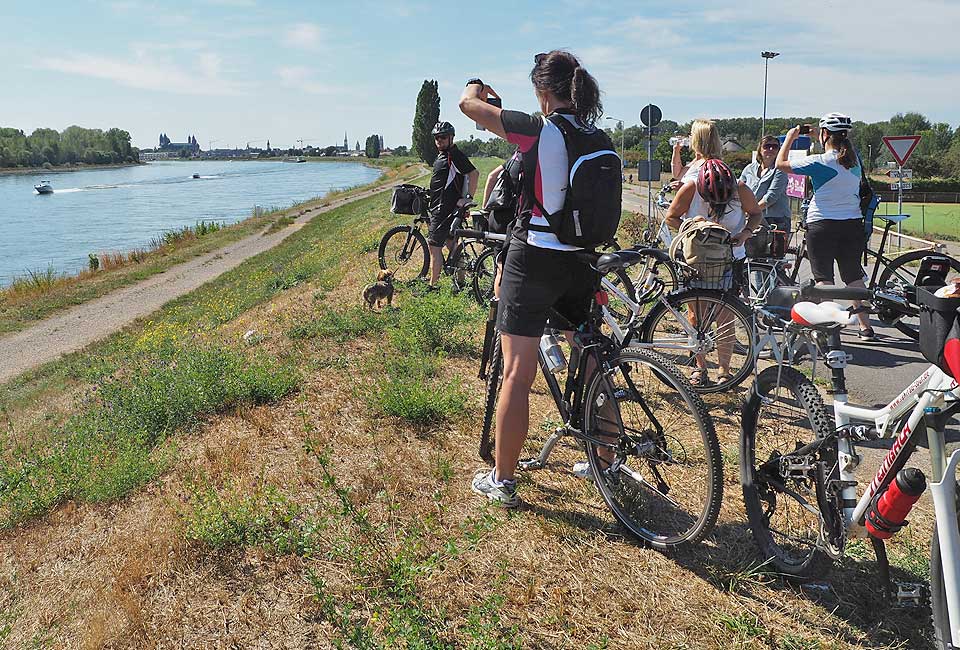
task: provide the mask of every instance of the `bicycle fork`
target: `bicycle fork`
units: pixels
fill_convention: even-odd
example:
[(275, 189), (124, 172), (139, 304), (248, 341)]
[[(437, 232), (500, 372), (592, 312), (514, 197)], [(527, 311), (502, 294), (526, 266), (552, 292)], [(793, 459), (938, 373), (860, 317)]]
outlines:
[(944, 462), (945, 445), (944, 440), (945, 423), (947, 419), (938, 407), (926, 407), (924, 413), (924, 422), (927, 428), (933, 475), (933, 481), (930, 486), (934, 504), (945, 594), (947, 603), (950, 636), (952, 647), (960, 647), (960, 532), (958, 528), (956, 494), (956, 471), (960, 461), (960, 449), (954, 450), (948, 461)]

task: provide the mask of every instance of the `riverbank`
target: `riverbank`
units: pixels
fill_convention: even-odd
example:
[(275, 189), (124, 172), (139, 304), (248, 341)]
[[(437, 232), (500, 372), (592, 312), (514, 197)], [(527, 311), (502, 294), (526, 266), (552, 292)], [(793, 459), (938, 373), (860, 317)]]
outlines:
[[(204, 255), (253, 235), (269, 226), (280, 228), (291, 219), (323, 206), (344, 195), (346, 191), (339, 191), (286, 208), (254, 214), (248, 218), (201, 237), (186, 237), (170, 245), (164, 245), (150, 251), (140, 251), (135, 254), (125, 251), (119, 257), (126, 261), (108, 270), (84, 271), (76, 275), (54, 276), (40, 272), (29, 274), (9, 288), (0, 290), (0, 334), (20, 331), (32, 324), (66, 309), (97, 298), (117, 289), (138, 283), (191, 259)], [(394, 182), (399, 178), (415, 173), (416, 166), (408, 164), (376, 167), (387, 172), (371, 184), (348, 191), (356, 191)]]
[[(373, 313), (361, 307), (360, 292), (375, 277), (377, 241), (387, 228), (408, 218), (390, 214), (386, 191), (316, 216), (284, 241), (100, 343), (5, 385), (0, 395), (6, 435), (1, 437), (0, 550), (0, 645), (17, 649), (43, 638), (50, 647), (175, 648), (267, 645), (271, 647), (576, 648), (922, 648), (929, 618), (882, 604), (868, 545), (851, 539), (848, 559), (833, 571), (833, 579), (798, 588), (757, 564), (755, 549), (746, 529), (737, 474), (737, 419), (746, 388), (708, 398), (723, 443), (725, 504), (715, 534), (697, 547), (662, 554), (625, 539), (592, 485), (567, 471), (583, 454), (572, 445), (558, 445), (548, 469), (519, 475), (524, 507), (510, 514), (488, 506), (470, 491), (484, 387), (475, 372), (484, 314), (444, 288), (438, 295), (398, 286), (394, 310)], [(916, 526), (930, 516), (920, 503), (908, 527), (888, 545), (896, 579), (922, 580), (925, 547)], [(530, 454), (559, 423), (540, 379), (531, 397), (531, 439), (524, 451)]]
[(112, 169), (141, 166), (149, 163), (143, 162), (123, 162), (125, 163), (95, 164), (78, 163), (47, 168), (41, 167), (26, 168), (14, 167), (0, 167), (0, 175), (29, 175), (34, 174), (38, 175), (82, 171), (90, 171)]

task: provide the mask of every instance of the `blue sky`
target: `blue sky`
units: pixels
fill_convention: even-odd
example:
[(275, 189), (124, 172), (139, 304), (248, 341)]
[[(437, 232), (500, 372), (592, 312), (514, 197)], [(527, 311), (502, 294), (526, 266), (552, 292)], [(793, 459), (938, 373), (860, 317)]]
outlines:
[(455, 123), (459, 137), (478, 132), (455, 108), (464, 79), (479, 75), (501, 93), (506, 107), (530, 111), (537, 109), (527, 77), (534, 53), (560, 47), (574, 51), (600, 82), (607, 114), (634, 124), (644, 103), (655, 102), (671, 120), (761, 114), (763, 70), (760, 50), (773, 49), (783, 54), (770, 65), (768, 115), (818, 114), (838, 110), (871, 122), (914, 109), (956, 128), (960, 122), (960, 87), (956, 65), (960, 58), (960, 3), (918, 0), (824, 1), (744, 0), (719, 4), (696, 2), (508, 2), (488, 0), (471, 4), (415, 1), (296, 2), (272, 0), (82, 0), (35, 2), (0, 0), (0, 23), (8, 27), (0, 44), (0, 124), (30, 130), (40, 126), (122, 127), (130, 131), (137, 146), (153, 146), (161, 130), (178, 142), (195, 133), (202, 146), (242, 146), (269, 138), (274, 146), (291, 146), (299, 137), (319, 145), (342, 141), (346, 129), (351, 144), (373, 132), (382, 133), (388, 146), (409, 143), (415, 97), (424, 78), (439, 79), (443, 117)]

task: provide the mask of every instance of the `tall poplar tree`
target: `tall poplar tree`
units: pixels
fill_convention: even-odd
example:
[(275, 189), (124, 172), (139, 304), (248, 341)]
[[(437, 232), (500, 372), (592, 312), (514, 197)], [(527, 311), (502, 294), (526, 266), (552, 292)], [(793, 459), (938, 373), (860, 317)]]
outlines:
[(440, 113), (440, 98), (438, 92), (438, 82), (434, 80), (425, 80), (418, 95), (416, 105), (413, 127), (412, 141), (414, 153), (425, 163), (432, 164), (438, 155), (433, 139), (432, 130), (435, 124), (439, 121)]

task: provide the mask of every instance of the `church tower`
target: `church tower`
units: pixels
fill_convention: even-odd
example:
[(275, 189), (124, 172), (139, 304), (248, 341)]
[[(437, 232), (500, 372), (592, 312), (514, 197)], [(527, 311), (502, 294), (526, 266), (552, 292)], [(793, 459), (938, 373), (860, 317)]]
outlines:
[(343, 150), (345, 151), (349, 149), (349, 148), (347, 136), (346, 130), (344, 136)]

